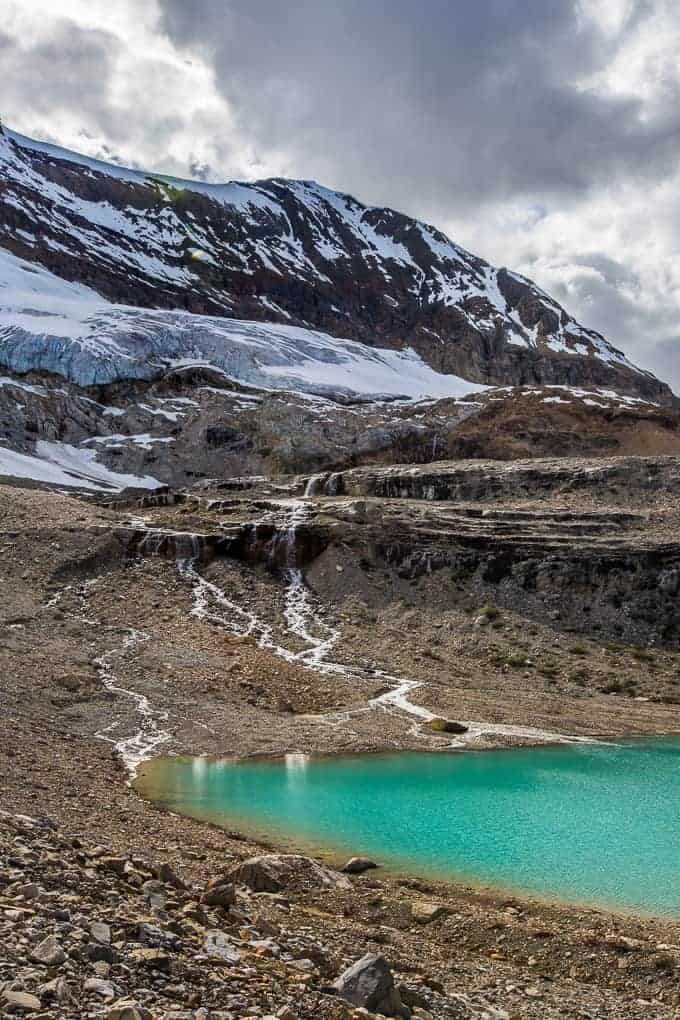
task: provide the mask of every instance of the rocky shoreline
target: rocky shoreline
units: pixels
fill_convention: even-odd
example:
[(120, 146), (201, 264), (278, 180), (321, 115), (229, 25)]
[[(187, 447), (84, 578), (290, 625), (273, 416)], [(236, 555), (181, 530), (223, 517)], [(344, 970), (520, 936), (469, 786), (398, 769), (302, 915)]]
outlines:
[[(299, 855), (286, 856), (210, 826), (155, 811), (129, 790), (125, 799), (137, 802), (121, 827), (101, 826), (112, 839), (95, 843), (84, 832), (77, 836), (46, 817), (0, 814), (0, 927), (1, 931), (0, 992), (7, 1015), (118, 1020), (229, 1020), (248, 1017), (360, 1019), (373, 1016), (371, 989), (379, 988), (386, 972), (393, 975), (397, 998), (386, 1015), (491, 1020), (554, 1017), (624, 1018), (636, 1011), (655, 1019), (675, 1017), (680, 1000), (677, 988), (680, 926), (677, 922), (617, 916), (605, 911), (536, 903), (373, 870), (344, 874)], [(367, 956), (383, 960), (363, 1003), (342, 998), (343, 975)], [(143, 817), (152, 839), (144, 838), (137, 823)], [(136, 831), (132, 844), (124, 845), (131, 830)]]

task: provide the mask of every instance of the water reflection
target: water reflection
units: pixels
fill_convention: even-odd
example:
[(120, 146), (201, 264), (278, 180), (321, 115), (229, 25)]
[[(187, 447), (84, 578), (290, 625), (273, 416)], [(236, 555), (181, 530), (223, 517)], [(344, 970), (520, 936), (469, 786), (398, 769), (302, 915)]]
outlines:
[(680, 878), (677, 862), (680, 839), (680, 742), (678, 738), (616, 745), (584, 745), (456, 755), (406, 754), (319, 758), (294, 752), (277, 759), (223, 760), (176, 758), (157, 759), (143, 768), (136, 785), (145, 795), (171, 809), (288, 842), (293, 837), (295, 846), (322, 846), (349, 854), (374, 857), (402, 868), (471, 877), (482, 881), (606, 905), (613, 903), (680, 916)]
[(284, 756), (285, 769), (289, 773), (304, 773), (309, 766), (311, 756), (303, 753), (289, 753)]

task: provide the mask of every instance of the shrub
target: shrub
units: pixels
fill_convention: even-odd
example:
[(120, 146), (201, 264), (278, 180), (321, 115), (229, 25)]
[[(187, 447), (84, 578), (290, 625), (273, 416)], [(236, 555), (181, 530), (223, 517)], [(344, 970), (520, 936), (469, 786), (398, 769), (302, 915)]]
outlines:
[(505, 657), (505, 664), (513, 668), (522, 668), (528, 666), (526, 656), (517, 653), (513, 653)]

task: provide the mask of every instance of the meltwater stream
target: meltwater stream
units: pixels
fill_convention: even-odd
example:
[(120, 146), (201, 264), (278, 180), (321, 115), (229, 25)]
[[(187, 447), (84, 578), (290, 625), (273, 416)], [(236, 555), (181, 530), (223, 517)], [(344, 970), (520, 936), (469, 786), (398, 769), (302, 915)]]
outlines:
[(137, 785), (141, 793), (171, 810), (278, 838), (285, 843), (371, 856), (385, 865), (569, 900), (680, 917), (680, 738), (667, 738), (612, 745), (575, 745), (474, 753), (424, 753), (317, 759), (301, 755), (243, 762), (197, 758), (158, 758), (142, 766)]

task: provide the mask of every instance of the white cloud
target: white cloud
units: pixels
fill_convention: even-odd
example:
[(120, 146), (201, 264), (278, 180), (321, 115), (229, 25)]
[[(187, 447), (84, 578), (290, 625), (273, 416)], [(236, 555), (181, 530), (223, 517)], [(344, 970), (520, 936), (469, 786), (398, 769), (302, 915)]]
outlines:
[[(16, 130), (96, 156), (115, 157), (118, 162), (188, 176), (191, 163), (218, 167), (224, 176), (244, 177), (279, 172), (279, 166), (259, 161), (251, 144), (236, 131), (231, 108), (215, 87), (213, 69), (198, 57), (188, 57), (157, 29), (158, 8), (154, 0), (141, 4), (136, 0), (60, 0), (58, 4), (29, 0), (5, 0), (1, 30), (13, 43), (3, 55), (2, 117)], [(68, 82), (74, 54), (98, 43), (102, 51), (99, 63), (95, 57), (86, 71), (81, 61), (78, 102)]]

